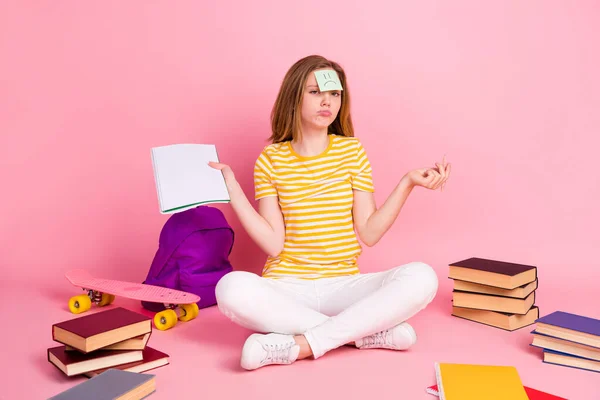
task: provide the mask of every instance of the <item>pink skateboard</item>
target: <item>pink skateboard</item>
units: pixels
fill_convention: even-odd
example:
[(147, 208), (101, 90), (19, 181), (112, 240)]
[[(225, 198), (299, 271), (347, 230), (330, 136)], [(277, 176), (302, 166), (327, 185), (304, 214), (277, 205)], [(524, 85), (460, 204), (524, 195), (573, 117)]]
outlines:
[(116, 295), (136, 300), (164, 304), (167, 309), (156, 314), (154, 318), (154, 324), (158, 330), (165, 330), (174, 326), (179, 321), (188, 321), (195, 318), (199, 312), (197, 304), (201, 297), (191, 293), (157, 286), (138, 283), (96, 278), (87, 271), (81, 269), (69, 270), (65, 275), (71, 284), (82, 288), (87, 294), (72, 297), (69, 302), (69, 308), (72, 313), (78, 314), (90, 310), (92, 302), (99, 306), (111, 305)]

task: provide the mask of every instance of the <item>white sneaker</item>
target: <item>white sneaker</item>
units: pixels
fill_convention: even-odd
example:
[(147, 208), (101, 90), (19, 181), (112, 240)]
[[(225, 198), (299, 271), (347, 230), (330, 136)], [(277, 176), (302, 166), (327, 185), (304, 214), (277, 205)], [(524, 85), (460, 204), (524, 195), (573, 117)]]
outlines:
[(377, 348), (399, 350), (406, 350), (417, 342), (417, 336), (412, 326), (405, 322), (404, 322), (394, 327), (374, 334), (355, 341), (356, 347), (360, 349), (368, 349)]
[(262, 334), (253, 334), (249, 336), (244, 345), (242, 350), (241, 363), (242, 368), (249, 370), (253, 370), (271, 364), (290, 364), (297, 360), (300, 348), (296, 343), (293, 336), (274, 333), (264, 335)]

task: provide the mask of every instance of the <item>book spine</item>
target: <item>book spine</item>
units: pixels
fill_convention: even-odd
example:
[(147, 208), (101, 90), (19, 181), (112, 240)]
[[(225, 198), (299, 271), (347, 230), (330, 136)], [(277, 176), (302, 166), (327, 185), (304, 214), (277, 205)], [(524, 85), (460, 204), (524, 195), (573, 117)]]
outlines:
[(440, 368), (438, 361), (435, 364), (435, 372), (437, 384), (438, 394), (440, 400), (445, 400), (443, 385)]

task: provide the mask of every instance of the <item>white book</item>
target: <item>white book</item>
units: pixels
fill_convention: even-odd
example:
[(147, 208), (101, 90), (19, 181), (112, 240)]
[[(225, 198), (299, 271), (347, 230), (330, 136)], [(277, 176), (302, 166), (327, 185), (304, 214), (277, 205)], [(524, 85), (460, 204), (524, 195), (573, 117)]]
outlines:
[(208, 161), (219, 162), (216, 146), (211, 144), (174, 144), (151, 148), (151, 155), (160, 210), (161, 214), (171, 214), (183, 211), (204, 204), (229, 202), (230, 198), (222, 172), (209, 166)]

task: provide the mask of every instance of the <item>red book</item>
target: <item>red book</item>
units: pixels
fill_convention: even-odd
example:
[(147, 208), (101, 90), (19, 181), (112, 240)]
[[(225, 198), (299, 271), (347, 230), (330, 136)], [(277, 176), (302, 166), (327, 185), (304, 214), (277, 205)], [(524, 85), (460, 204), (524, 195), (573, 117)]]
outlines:
[(68, 376), (72, 376), (81, 374), (102, 368), (109, 368), (118, 365), (142, 360), (143, 355), (141, 350), (128, 351), (106, 350), (97, 351), (89, 354), (85, 354), (75, 351), (66, 351), (64, 345), (47, 349), (48, 361), (53, 364), (64, 373)]
[[(148, 334), (138, 336), (127, 340), (103, 347), (102, 350), (143, 350), (145, 349), (151, 333), (146, 333)], [(78, 350), (70, 346), (66, 346), (66, 351), (78, 351)]]
[[(139, 373), (144, 372), (169, 364), (169, 355), (153, 348), (148, 345), (143, 351), (143, 360), (120, 365), (112, 367), (118, 369), (126, 371)], [(110, 368), (104, 368), (102, 369), (96, 370), (85, 373), (86, 376), (90, 378), (104, 372)]]
[(95, 313), (54, 324), (52, 327), (53, 340), (74, 348), (83, 353), (87, 353), (132, 338), (152, 332), (151, 318), (141, 314), (119, 307)]
[[(566, 400), (568, 399), (553, 395), (537, 390), (524, 386), (525, 391), (530, 400)], [(437, 384), (426, 388), (427, 393), (437, 396), (439, 395), (437, 388)]]

